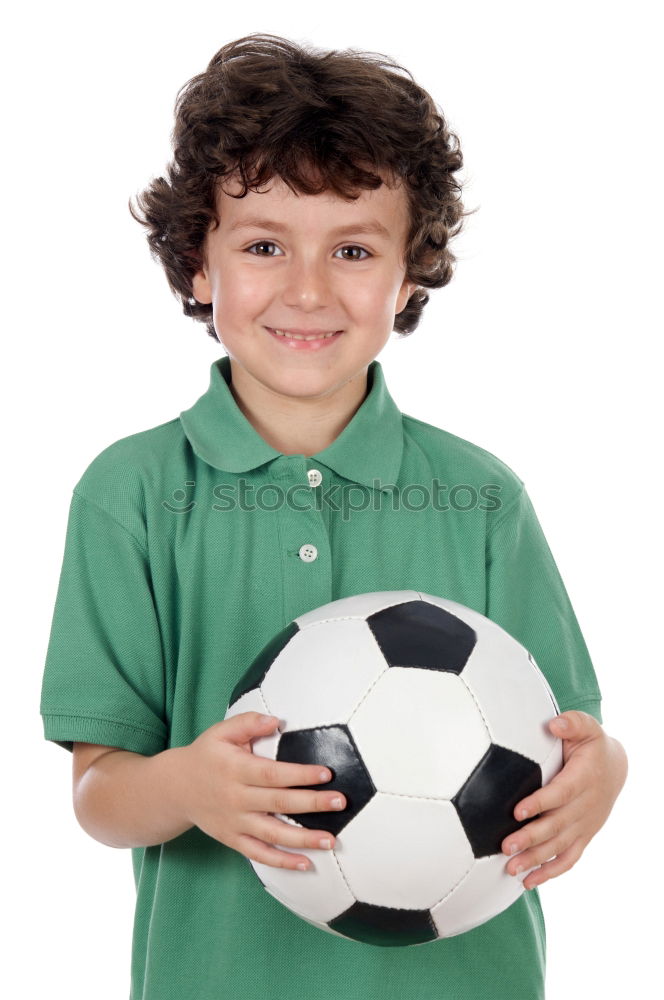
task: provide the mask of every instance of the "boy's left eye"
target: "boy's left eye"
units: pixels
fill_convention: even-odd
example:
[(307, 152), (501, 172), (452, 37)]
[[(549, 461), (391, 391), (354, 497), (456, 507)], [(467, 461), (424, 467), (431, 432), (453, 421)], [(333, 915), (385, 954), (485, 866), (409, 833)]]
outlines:
[[(255, 247), (265, 247), (267, 246), (276, 247), (276, 244), (270, 241), (261, 240), (249, 246), (245, 252), (252, 252)], [(363, 248), (355, 245), (348, 245), (339, 249), (342, 250), (357, 250), (371, 257), (371, 254)], [(346, 257), (345, 260), (362, 260), (367, 258), (356, 256), (354, 257)], [(255, 253), (256, 256), (264, 256), (265, 254), (260, 253)], [(265, 256), (273, 256), (272, 254), (268, 254)]]

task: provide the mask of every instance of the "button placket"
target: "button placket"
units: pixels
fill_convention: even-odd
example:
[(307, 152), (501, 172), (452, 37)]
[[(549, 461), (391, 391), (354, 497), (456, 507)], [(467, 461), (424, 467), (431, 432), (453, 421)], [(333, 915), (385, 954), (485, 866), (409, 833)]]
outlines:
[[(313, 562), (318, 556), (318, 550), (316, 546), (310, 543), (305, 543), (299, 549), (298, 554), (301, 560), (305, 562)], [(315, 488), (322, 482), (322, 475), (319, 469), (308, 469), (307, 474), (308, 480), (310, 487)]]
[(310, 501), (305, 503), (302, 492), (297, 491), (294, 498), (297, 504), (284, 504), (278, 511), (284, 556), (284, 610), (286, 615), (295, 618), (304, 611), (328, 602), (332, 599), (331, 556), (327, 526), (318, 505), (315, 490), (323, 481), (322, 470), (308, 467), (311, 460), (303, 456), (288, 456), (280, 463), (281, 481), (285, 491), (299, 483), (311, 488)]

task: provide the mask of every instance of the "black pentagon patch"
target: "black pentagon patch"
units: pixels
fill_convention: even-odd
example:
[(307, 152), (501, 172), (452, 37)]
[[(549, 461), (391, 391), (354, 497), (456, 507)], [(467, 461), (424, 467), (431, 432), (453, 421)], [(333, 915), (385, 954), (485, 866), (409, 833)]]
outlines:
[(288, 625), (269, 641), (255, 658), (233, 690), (228, 704), (229, 708), (246, 693), (259, 687), (272, 664), (279, 654), (291, 640), (300, 630), (296, 623), (291, 621)]
[(464, 667), (477, 641), (476, 633), (469, 625), (447, 611), (426, 601), (414, 600), (389, 607), (367, 617), (366, 621), (374, 636), (387, 662), (391, 666), (423, 668), (460, 674)]
[(438, 934), (429, 910), (411, 910), (379, 906), (357, 901), (343, 914), (327, 922), (330, 928), (352, 939), (379, 946), (405, 946), (418, 944), (437, 939)]
[(452, 800), (476, 858), (497, 854), (501, 852), (501, 844), (505, 837), (522, 827), (526, 821), (517, 821), (514, 817), (514, 809), (519, 801), (542, 786), (542, 771), (537, 763), (522, 755), (498, 745), (492, 744), (460, 790)]
[(333, 776), (329, 782), (291, 787), (341, 791), (346, 798), (346, 807), (341, 810), (325, 810), (321, 812), (284, 814), (310, 829), (324, 829), (336, 835), (358, 814), (376, 793), (376, 789), (365, 767), (347, 725), (333, 725), (328, 727), (288, 731), (281, 734), (277, 749), (276, 760), (306, 764), (316, 763), (329, 768)]

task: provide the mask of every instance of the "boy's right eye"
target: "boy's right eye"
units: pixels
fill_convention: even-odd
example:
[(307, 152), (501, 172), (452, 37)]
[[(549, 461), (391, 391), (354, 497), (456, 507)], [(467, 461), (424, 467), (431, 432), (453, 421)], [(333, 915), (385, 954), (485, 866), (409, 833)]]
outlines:
[[(246, 252), (251, 252), (254, 247), (261, 246), (275, 246), (277, 245), (269, 241), (262, 240), (255, 243), (247, 248)], [(253, 254), (258, 256), (262, 256), (264, 254)], [(267, 256), (273, 256), (268, 254)]]

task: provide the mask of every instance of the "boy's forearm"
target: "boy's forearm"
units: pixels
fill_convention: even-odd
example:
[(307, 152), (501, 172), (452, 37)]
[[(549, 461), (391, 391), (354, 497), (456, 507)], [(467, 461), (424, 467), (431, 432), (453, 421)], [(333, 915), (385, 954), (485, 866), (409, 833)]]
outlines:
[(183, 816), (179, 791), (182, 787), (181, 772), (182, 755), (187, 747), (167, 749), (151, 757), (123, 750), (107, 753), (91, 764), (80, 780), (74, 800), (75, 815), (80, 825), (91, 837), (111, 847), (126, 848), (157, 845), (169, 841), (194, 826)]

